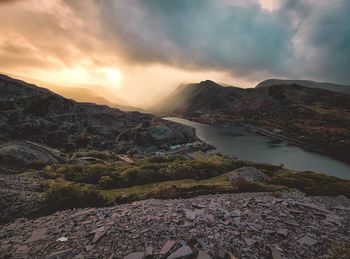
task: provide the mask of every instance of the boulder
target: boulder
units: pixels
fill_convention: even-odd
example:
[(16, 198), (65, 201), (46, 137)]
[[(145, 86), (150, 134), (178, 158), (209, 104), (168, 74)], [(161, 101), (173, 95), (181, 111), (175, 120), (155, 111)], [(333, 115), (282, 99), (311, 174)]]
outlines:
[(264, 182), (269, 181), (269, 177), (257, 169), (253, 167), (243, 167), (230, 172), (229, 180), (230, 184), (235, 185), (237, 182), (242, 181), (249, 181)]
[(60, 156), (60, 151), (34, 142), (28, 141), (16, 141), (0, 145), (0, 162), (2, 167), (20, 171), (21, 170), (30, 168), (34, 168), (37, 166), (41, 167), (48, 164), (52, 164), (57, 163), (63, 159)]

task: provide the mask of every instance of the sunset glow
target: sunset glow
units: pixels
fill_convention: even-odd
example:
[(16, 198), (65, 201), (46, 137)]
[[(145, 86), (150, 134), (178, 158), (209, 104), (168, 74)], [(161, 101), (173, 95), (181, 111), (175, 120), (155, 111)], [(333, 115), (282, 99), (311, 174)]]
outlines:
[[(111, 90), (115, 94), (129, 100), (134, 105), (144, 107), (172, 91), (181, 83), (196, 82), (207, 79), (242, 87), (253, 87), (259, 82), (267, 78), (283, 78), (288, 79), (299, 78), (322, 81), (330, 81), (345, 84), (349, 82), (348, 48), (342, 48), (347, 45), (349, 32), (347, 14), (350, 8), (347, 0), (337, 0), (329, 2), (309, 0), (305, 1), (257, 0), (240, 1), (236, 0), (200, 0), (183, 1), (155, 0), (150, 2), (137, 0), (129, 1), (112, 1), (80, 0), (75, 1), (55, 0), (50, 1), (40, 0), (0, 1), (0, 72), (31, 78), (62, 86), (96, 87), (100, 86)], [(348, 52), (337, 56), (339, 47)]]
[(120, 70), (113, 68), (106, 68), (101, 70), (103, 71), (101, 72), (105, 73), (107, 80), (111, 82), (114, 85), (112, 86), (117, 86), (119, 85), (122, 78), (122, 74), (121, 74)]

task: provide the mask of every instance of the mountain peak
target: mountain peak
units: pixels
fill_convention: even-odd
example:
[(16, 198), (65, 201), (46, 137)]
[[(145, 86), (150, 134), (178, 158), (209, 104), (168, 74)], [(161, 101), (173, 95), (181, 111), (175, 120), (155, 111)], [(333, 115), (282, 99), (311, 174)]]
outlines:
[(222, 86), (220, 85), (215, 82), (211, 80), (203, 80), (205, 81), (201, 81), (199, 84), (200, 86), (205, 87)]

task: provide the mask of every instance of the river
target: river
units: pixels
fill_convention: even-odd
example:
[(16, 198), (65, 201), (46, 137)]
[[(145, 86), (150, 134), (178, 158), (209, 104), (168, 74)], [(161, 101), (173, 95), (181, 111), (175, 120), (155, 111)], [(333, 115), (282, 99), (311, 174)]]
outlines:
[(211, 125), (199, 123), (176, 117), (166, 117), (164, 119), (190, 126), (196, 129), (196, 134), (200, 139), (216, 148), (218, 152), (227, 155), (234, 156), (240, 159), (245, 160), (267, 163), (278, 165), (283, 164), (288, 168), (299, 171), (312, 171), (334, 176), (345, 179), (350, 179), (350, 165), (332, 158), (332, 157), (298, 147), (284, 142), (278, 141), (272, 138), (254, 133), (249, 131), (243, 127), (235, 126)]

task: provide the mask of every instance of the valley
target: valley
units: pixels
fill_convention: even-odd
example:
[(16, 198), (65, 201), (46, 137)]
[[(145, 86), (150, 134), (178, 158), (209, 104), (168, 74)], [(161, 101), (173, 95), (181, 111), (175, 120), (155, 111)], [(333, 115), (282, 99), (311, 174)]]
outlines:
[[(350, 181), (342, 178), (348, 178), (347, 167), (334, 160), (323, 160), (313, 154), (301, 153), (301, 157), (294, 157), (300, 167), (293, 168), (293, 162), (279, 160), (281, 156), (273, 155), (274, 149), (262, 150), (253, 144), (249, 152), (249, 140), (245, 139), (230, 146), (230, 141), (253, 136), (262, 143), (280, 145), (256, 133), (258, 126), (267, 131), (266, 125), (260, 120), (258, 125), (252, 116), (243, 117), (225, 112), (226, 106), (214, 111), (197, 112), (184, 110), (172, 110), (166, 112), (210, 124), (202, 124), (175, 118), (162, 118), (155, 115), (124, 111), (106, 106), (89, 103), (81, 103), (65, 98), (47, 90), (7, 76), (0, 76), (0, 182), (1, 210), (0, 253), (8, 257), (28, 255), (53, 258), (81, 256), (86, 257), (99, 257), (108, 255), (118, 258), (143, 258), (149, 253), (148, 258), (176, 257), (178, 253), (188, 253), (189, 258), (225, 258), (236, 255), (245, 258), (256, 254), (275, 257), (299, 254), (296, 258), (320, 255), (335, 256), (348, 252), (342, 245), (349, 242), (347, 232), (339, 232), (340, 228), (346, 229), (349, 224), (345, 215), (350, 196)], [(211, 235), (210, 231), (237, 236), (238, 247), (232, 247), (220, 237)], [(309, 229), (309, 216), (319, 217), (320, 223), (316, 229)], [(269, 216), (281, 210), (299, 212), (293, 217), (280, 212), (277, 218)], [(211, 104), (208, 99), (204, 101), (211, 109), (226, 102)], [(287, 145), (278, 147), (276, 155), (283, 149), (293, 148)], [(123, 242), (115, 234), (120, 231), (124, 235)], [(165, 225), (148, 227), (162, 220)], [(181, 231), (190, 231), (191, 236), (182, 236)], [(309, 212), (301, 208), (313, 208), (317, 212)], [(238, 200), (230, 208), (226, 207), (233, 200)], [(326, 170), (327, 175), (319, 173), (317, 169)], [(176, 222), (183, 224), (182, 228), (175, 228)], [(329, 224), (339, 227), (329, 231)], [(233, 206), (237, 216), (231, 216)], [(330, 203), (319, 198), (326, 196)], [(232, 124), (245, 127), (232, 128)], [(219, 88), (226, 93), (232, 90)], [(259, 159), (259, 152), (266, 155)], [(302, 207), (295, 211), (292, 206)], [(292, 159), (292, 154), (288, 153), (287, 158)], [(118, 245), (109, 243), (118, 240)], [(269, 161), (268, 154), (275, 159)], [(300, 162), (305, 158), (305, 166)], [(125, 222), (117, 226), (115, 222)], [(24, 237), (14, 243), (19, 236)], [(168, 209), (171, 213), (162, 214)], [(322, 240), (317, 236), (323, 234)], [(312, 156), (317, 158), (313, 163)]]
[(212, 81), (207, 80), (200, 83), (180, 86), (171, 95), (154, 107), (153, 111), (166, 116), (182, 117), (193, 121), (215, 125), (220, 124), (239, 125), (260, 133), (297, 144), (322, 153), (322, 152), (349, 163), (350, 139), (350, 95), (318, 88), (312, 88), (295, 83), (291, 84), (272, 84), (255, 88), (245, 89), (234, 87), (224, 87)]

